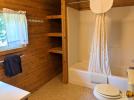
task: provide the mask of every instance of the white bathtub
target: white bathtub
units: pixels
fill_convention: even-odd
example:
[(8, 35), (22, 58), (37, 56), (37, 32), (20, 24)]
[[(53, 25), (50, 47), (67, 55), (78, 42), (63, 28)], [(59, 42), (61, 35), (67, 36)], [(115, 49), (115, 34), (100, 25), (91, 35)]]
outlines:
[[(69, 82), (73, 84), (84, 86), (90, 88), (95, 88), (93, 87), (97, 84), (90, 81), (93, 80), (91, 79), (92, 77), (90, 72), (88, 72), (88, 63), (84, 62), (79, 62), (81, 63), (74, 64), (74, 65), (69, 67)], [(98, 82), (100, 83), (98, 84), (105, 83), (111, 84), (113, 85), (124, 91), (127, 90), (128, 86), (128, 82), (127, 78), (123, 77), (113, 76), (107, 76), (109, 77), (102, 75), (104, 76), (102, 76), (98, 74), (100, 76), (98, 77), (93, 78), (97, 80), (102, 80)]]

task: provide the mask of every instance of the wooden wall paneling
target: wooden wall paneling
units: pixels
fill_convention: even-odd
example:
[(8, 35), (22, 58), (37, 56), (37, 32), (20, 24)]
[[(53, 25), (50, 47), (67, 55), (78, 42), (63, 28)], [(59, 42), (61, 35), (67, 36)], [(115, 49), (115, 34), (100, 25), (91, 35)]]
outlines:
[[(57, 59), (57, 57), (53, 58), (48, 52), (49, 48), (50, 48), (49, 39), (46, 34), (51, 28), (52, 32), (54, 30), (49, 26), (51, 26), (49, 22), (45, 20), (46, 15), (51, 14), (56, 12), (58, 11), (53, 8), (51, 8), (52, 6), (54, 7), (57, 1), (55, 0), (53, 0), (53, 2), (50, 0), (22, 0), (24, 1), (18, 0), (0, 0), (0, 9), (5, 8), (7, 8), (17, 10), (23, 10), (27, 11), (27, 17), (29, 18), (40, 19), (44, 20), (44, 23), (28, 23), (29, 37), (29, 44), (26, 49), (21, 52), (22, 53), (25, 55), (22, 59), (23, 71), (23, 73), (11, 78), (5, 76), (4, 73), (3, 65), (0, 66), (0, 80), (6, 82), (10, 84), (32, 92), (34, 91), (47, 82), (55, 76), (61, 71), (61, 68), (58, 66), (62, 63), (53, 59)], [(3, 56), (0, 56), (1, 59), (3, 59)], [(61, 59), (61, 57), (58, 58)], [(51, 13), (50, 11), (51, 9)]]
[(62, 47), (62, 38), (58, 37), (54, 37), (56, 38), (49, 38), (50, 40), (50, 46), (53, 47)]
[(118, 7), (129, 6), (134, 6), (134, 0), (114, 0), (114, 7)]
[(61, 19), (55, 19), (51, 20), (47, 20), (49, 21), (50, 28), (51, 28), (49, 32), (55, 33), (56, 32), (61, 32)]

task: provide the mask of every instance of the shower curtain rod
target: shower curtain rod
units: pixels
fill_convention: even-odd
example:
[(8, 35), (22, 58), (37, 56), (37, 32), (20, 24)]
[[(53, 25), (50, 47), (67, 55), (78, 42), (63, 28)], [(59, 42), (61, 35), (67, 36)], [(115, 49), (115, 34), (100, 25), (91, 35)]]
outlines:
[(82, 0), (84, 1), (79, 1), (68, 3), (69, 4), (77, 4), (89, 2), (89, 0), (88, 1)]

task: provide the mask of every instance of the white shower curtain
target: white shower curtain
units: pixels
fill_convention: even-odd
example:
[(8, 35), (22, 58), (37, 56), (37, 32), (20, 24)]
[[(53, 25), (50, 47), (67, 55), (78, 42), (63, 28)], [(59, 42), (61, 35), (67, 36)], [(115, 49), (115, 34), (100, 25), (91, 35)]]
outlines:
[(107, 75), (111, 75), (111, 72), (109, 62), (108, 52), (107, 41), (107, 35), (105, 25), (105, 14), (97, 14), (96, 17), (95, 29), (94, 32), (92, 44), (90, 55), (89, 66), (89, 71), (94, 73), (98, 73)]

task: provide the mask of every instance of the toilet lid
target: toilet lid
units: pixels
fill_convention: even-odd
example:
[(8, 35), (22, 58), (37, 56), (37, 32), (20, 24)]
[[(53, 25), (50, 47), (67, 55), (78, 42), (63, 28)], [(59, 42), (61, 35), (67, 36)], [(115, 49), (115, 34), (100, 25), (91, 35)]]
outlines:
[(97, 92), (102, 95), (108, 97), (120, 97), (120, 91), (118, 89), (111, 85), (105, 84), (99, 84), (101, 85), (97, 85), (95, 88), (96, 92)]
[(112, 96), (114, 97), (110, 96), (104, 95), (100, 93), (95, 91), (96, 94), (102, 96), (104, 98), (111, 99), (115, 99), (113, 100), (117, 99), (116, 100), (121, 98), (121, 95), (117, 96)]

